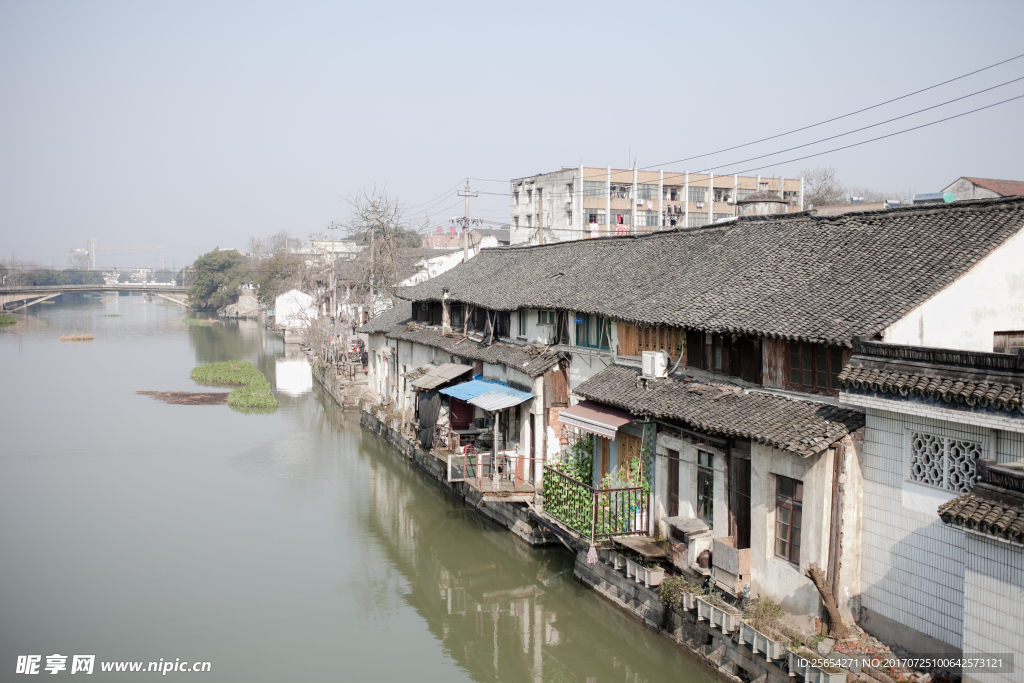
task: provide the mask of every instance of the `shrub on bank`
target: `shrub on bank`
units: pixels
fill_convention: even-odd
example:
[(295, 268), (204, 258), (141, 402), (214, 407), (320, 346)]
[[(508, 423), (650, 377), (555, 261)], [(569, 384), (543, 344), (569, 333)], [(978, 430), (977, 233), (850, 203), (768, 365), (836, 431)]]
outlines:
[(276, 408), (279, 404), (271, 389), (271, 385), (255, 365), (247, 361), (229, 361), (198, 366), (191, 371), (191, 378), (198, 383), (207, 385), (234, 386), (239, 387), (228, 395), (227, 404), (233, 408), (240, 409), (258, 408), (263, 409)]
[(0, 325), (11, 325), (16, 324), (16, 319), (11, 315), (0, 315)]

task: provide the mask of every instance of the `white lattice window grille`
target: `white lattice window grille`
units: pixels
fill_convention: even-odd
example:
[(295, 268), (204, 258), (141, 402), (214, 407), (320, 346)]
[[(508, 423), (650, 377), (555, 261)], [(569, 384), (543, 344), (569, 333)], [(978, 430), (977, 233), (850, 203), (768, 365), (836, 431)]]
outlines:
[(959, 493), (969, 491), (976, 478), (976, 459), (983, 456), (982, 444), (978, 442), (942, 437), (921, 432), (910, 432), (910, 481)]

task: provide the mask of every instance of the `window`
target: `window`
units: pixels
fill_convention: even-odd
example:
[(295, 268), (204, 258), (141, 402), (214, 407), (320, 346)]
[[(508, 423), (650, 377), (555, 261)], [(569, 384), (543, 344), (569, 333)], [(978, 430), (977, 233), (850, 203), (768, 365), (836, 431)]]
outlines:
[(697, 508), (697, 515), (713, 529), (713, 516), (714, 512), (713, 501), (713, 494), (714, 476), (713, 463), (714, 457), (712, 453), (698, 449)]
[(492, 324), (494, 327), (495, 336), (498, 337), (508, 338), (510, 336), (511, 324), (511, 314), (508, 312), (496, 312), (491, 313)]
[(673, 362), (679, 357), (683, 349), (685, 332), (683, 328), (666, 326), (656, 327), (640, 327), (621, 322), (617, 324), (618, 338), (618, 347), (617, 354), (623, 356), (641, 356), (643, 351), (655, 351), (666, 350)]
[(526, 338), (527, 333), (527, 313), (526, 309), (520, 309), (517, 313), (517, 336)]
[(648, 200), (652, 201), (658, 199), (658, 185), (654, 184), (639, 184), (638, 198), (644, 200)]
[(461, 329), (464, 323), (463, 312), (463, 307), (461, 303), (452, 303), (450, 306), (449, 318), (450, 316), (450, 326), (454, 329)]
[(799, 342), (789, 342), (789, 361), (790, 367), (789, 382), (792, 386), (805, 389), (816, 389), (830, 391), (838, 391), (840, 387), (838, 378), (843, 366), (843, 348)]
[(530, 189), (527, 189), (527, 203), (533, 202), (532, 201), (532, 195), (533, 191), (531, 187)]
[(719, 202), (727, 202), (731, 201), (733, 192), (732, 188), (715, 188), (714, 193), (714, 201)]
[[(576, 345), (591, 348), (610, 349), (610, 323), (602, 316), (577, 313), (575, 321)], [(599, 337), (602, 337), (600, 345), (598, 341)]]
[(632, 184), (613, 184), (610, 187), (610, 197), (613, 199), (628, 199), (631, 194)]
[(909, 479), (914, 482), (958, 493), (963, 493), (971, 490), (976, 478), (976, 459), (983, 456), (982, 443), (942, 437), (921, 432), (910, 432), (910, 449), (911, 453)]
[(538, 310), (538, 325), (554, 325), (555, 321), (555, 312), (552, 310)]
[(688, 201), (693, 202), (703, 202), (706, 200), (707, 188), (703, 187), (691, 187), (689, 189), (689, 194)]
[(782, 476), (776, 475), (776, 532), (775, 555), (799, 566), (800, 560), (800, 534), (802, 523), (802, 501), (803, 487), (802, 482)]
[(532, 226), (532, 215), (527, 215), (526, 218), (526, 224), (527, 228), (533, 227)]
[(519, 204), (519, 200), (520, 194), (519, 190), (517, 190), (513, 192), (514, 205), (518, 205)]
[(994, 332), (993, 339), (993, 351), (999, 353), (1017, 353), (1018, 349), (1024, 348), (1024, 331), (1003, 331), (1001, 332)]
[(737, 201), (741, 201), (747, 198), (748, 196), (757, 192), (757, 190), (752, 188), (738, 188), (736, 191), (736, 197)]
[(673, 517), (679, 514), (679, 452), (668, 448), (667, 452), (668, 474), (668, 516)]
[(602, 210), (590, 209), (586, 215), (588, 216), (588, 221), (590, 224), (594, 224), (605, 225), (605, 212)]
[(513, 216), (513, 223), (515, 228), (517, 229), (520, 227), (519, 222), (519, 216), (515, 216), (514, 218)]
[(602, 181), (583, 181), (583, 195), (586, 197), (605, 197), (607, 184)]
[(709, 221), (707, 213), (690, 212), (688, 218), (688, 223), (686, 227), (692, 228), (697, 227), (702, 227), (708, 225)]

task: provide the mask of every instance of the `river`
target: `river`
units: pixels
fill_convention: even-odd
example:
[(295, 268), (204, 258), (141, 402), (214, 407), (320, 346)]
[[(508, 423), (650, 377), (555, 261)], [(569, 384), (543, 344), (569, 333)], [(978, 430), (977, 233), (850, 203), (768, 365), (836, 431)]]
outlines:
[[(74, 294), (29, 308), (16, 325), (0, 328), (0, 549), (0, 681), (22, 679), (15, 673), (18, 656), (42, 655), (40, 674), (50, 655), (95, 654), (94, 680), (135, 680), (146, 676), (100, 671), (102, 662), (211, 662), (208, 674), (169, 672), (168, 677), (216, 681), (407, 681), (710, 682), (714, 676), (671, 643), (627, 617), (572, 578), (572, 558), (564, 549), (530, 549), (440, 490), (378, 438), (359, 429), (357, 413), (342, 411), (311, 384), (308, 365), (276, 336), (247, 321), (186, 327), (180, 307), (135, 296)], [(251, 359), (273, 383), (281, 405), (274, 415), (248, 415), (226, 407), (167, 405), (136, 391), (198, 391), (188, 374), (199, 362)], [(96, 335), (93, 342), (61, 343), (58, 337), (75, 331)]]

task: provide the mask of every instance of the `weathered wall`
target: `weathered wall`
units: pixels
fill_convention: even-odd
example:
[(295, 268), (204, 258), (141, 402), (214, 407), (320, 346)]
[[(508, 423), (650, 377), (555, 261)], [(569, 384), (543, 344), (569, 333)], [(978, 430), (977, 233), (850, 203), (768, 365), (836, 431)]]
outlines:
[[(773, 595), (784, 609), (794, 615), (802, 615), (805, 627), (819, 614), (820, 597), (812, 582), (803, 574), (813, 562), (823, 569), (828, 565), (828, 548), (831, 514), (831, 494), (833, 458), (829, 451), (806, 459), (754, 441), (751, 451), (751, 595)], [(775, 556), (776, 479), (779, 475), (803, 482), (803, 503), (800, 566)]]
[(1024, 330), (1024, 267), (1024, 231), (1018, 233), (975, 265), (969, 272), (902, 318), (885, 329), (883, 335), (884, 341), (889, 343), (992, 352), (995, 331)]
[(976, 185), (972, 182), (964, 178), (960, 178), (952, 184), (943, 190), (953, 192), (955, 200), (961, 201), (963, 200), (993, 198), (1000, 196), (996, 193)]
[[(964, 605), (963, 650), (966, 656), (1004, 654), (1013, 654), (1017, 668), (1024, 662), (1024, 548), (968, 531), (966, 535), (966, 568), (964, 580)], [(1021, 680), (1020, 670), (1014, 673), (998, 674), (994, 673), (978, 674), (974, 678), (988, 682), (1013, 683)]]

